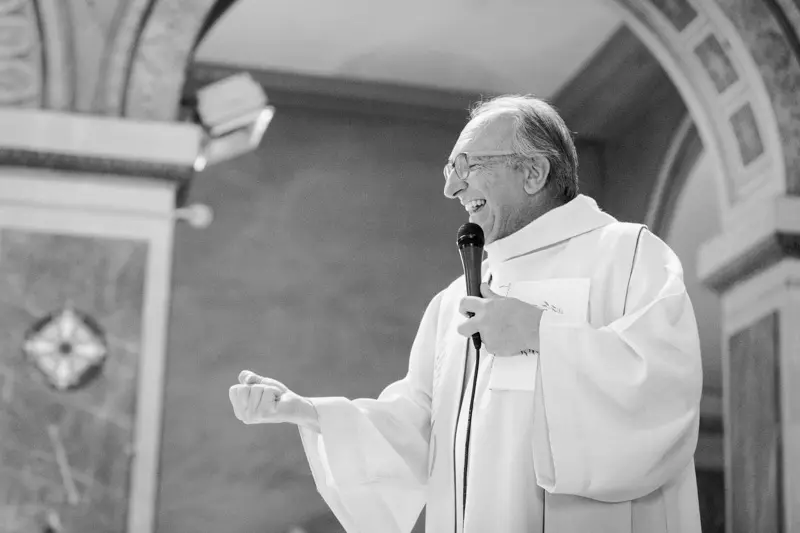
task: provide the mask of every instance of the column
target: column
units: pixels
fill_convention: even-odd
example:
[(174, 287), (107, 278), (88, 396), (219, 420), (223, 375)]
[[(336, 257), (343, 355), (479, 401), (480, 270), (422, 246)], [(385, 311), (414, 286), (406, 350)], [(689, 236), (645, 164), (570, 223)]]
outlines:
[(800, 197), (778, 197), (764, 202), (749, 214), (737, 231), (730, 231), (709, 243), (700, 251), (699, 270), (704, 279), (722, 294), (723, 311), (725, 458), (727, 531), (731, 533), (774, 532), (800, 533)]
[(0, 268), (0, 530), (9, 533), (63, 532), (153, 532), (157, 490), (174, 222), (200, 148), (201, 132), (192, 124), (146, 122), (18, 109), (0, 109)]

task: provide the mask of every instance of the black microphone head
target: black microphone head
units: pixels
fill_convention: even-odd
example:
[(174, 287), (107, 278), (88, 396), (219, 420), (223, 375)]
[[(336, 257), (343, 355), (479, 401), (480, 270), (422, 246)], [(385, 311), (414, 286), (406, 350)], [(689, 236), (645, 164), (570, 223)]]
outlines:
[(484, 244), (484, 234), (482, 229), (478, 224), (469, 222), (464, 224), (459, 228), (457, 236), (457, 244), (458, 248), (462, 248), (466, 246), (473, 246), (483, 248)]

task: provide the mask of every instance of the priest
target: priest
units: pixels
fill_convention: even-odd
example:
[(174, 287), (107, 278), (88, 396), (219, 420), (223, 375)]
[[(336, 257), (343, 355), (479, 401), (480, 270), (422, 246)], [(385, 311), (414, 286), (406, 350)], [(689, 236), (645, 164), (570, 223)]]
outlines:
[[(297, 423), (317, 489), (348, 533), (409, 533), (425, 505), (427, 532), (582, 533), (700, 533), (700, 521), (693, 458), (698, 436), (702, 375), (697, 325), (678, 258), (668, 246), (642, 226), (617, 221), (578, 191), (577, 156), (570, 132), (557, 112), (544, 101), (530, 96), (503, 96), (476, 105), (444, 168), (444, 195), (459, 201), (485, 234), (487, 258), (483, 265), (481, 297), (467, 296), (463, 276), (433, 297), (425, 311), (411, 350), (407, 376), (386, 388), (377, 399), (304, 398), (277, 381), (244, 370), (229, 392), (235, 415), (245, 423)], [(478, 351), (470, 340), (475, 332), (483, 339)]]

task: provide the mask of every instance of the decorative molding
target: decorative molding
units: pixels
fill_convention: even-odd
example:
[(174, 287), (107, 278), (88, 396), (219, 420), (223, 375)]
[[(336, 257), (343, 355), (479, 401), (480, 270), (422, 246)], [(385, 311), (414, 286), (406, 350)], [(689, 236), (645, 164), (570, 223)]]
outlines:
[(67, 12), (69, 4), (63, 0), (36, 0), (41, 24), (42, 44), (44, 51), (45, 73), (46, 83), (43, 96), (43, 108), (66, 111), (74, 109), (76, 92), (76, 53), (72, 26)]
[[(783, 157), (784, 143), (781, 137), (776, 116), (780, 110), (774, 107), (770, 95), (771, 85), (762, 78), (757, 56), (751, 48), (752, 44), (739, 35), (731, 21), (715, 2), (700, 2), (696, 0), (617, 0), (631, 28), (653, 52), (679, 89), (696, 124), (706, 150), (720, 171), (724, 225), (736, 224), (735, 210), (739, 205), (783, 193), (786, 189), (786, 170)], [(745, 157), (740, 156), (740, 145), (729, 118), (745, 105), (749, 105), (753, 112), (755, 130), (761, 143), (762, 153), (756, 157), (755, 143), (745, 144)], [(716, 0), (720, 2), (744, 4), (742, 0)], [(756, 137), (749, 131), (748, 141)], [(707, 44), (715, 41), (719, 46)]]
[(47, 152), (39, 150), (9, 149), (0, 147), (0, 166), (47, 169), (56, 171), (146, 178), (163, 180), (175, 182), (182, 186), (186, 186), (193, 176), (195, 171), (190, 167), (168, 164), (118, 159), (107, 157), (96, 157), (84, 155)]
[(122, 114), (135, 50), (143, 27), (158, 0), (129, 0), (118, 6), (119, 14), (116, 24), (109, 33), (111, 37), (107, 53), (103, 56), (99, 84), (99, 91), (98, 111), (106, 115), (118, 116)]
[(33, 168), (0, 167), (0, 205), (6, 210), (15, 207), (26, 209), (41, 209), (56, 213), (72, 212), (68, 219), (72, 220), (78, 213), (86, 215), (104, 213), (156, 219), (170, 218), (175, 215), (175, 184), (169, 181), (152, 179), (142, 180), (135, 177), (122, 177), (118, 175), (101, 175), (83, 172), (65, 173), (60, 170), (56, 171)]
[(670, 22), (675, 28), (679, 32), (685, 29), (697, 17), (698, 13), (687, 0), (651, 0), (653, 4)]
[(213, 8), (214, 0), (160, 0), (153, 5), (152, 10), (144, 22), (134, 54), (123, 110), (124, 116), (139, 119), (171, 121), (178, 117), (187, 67), (190, 63), (197, 36), (208, 14)]
[(0, 110), (0, 165), (44, 168), (158, 178), (180, 181), (188, 180), (192, 175), (195, 162), (201, 149), (202, 131), (199, 126), (188, 123), (152, 123), (76, 114), (63, 114), (49, 111), (6, 108)]
[(47, 383), (58, 391), (64, 391), (83, 387), (98, 375), (109, 352), (104, 332), (96, 320), (87, 314), (69, 307), (45, 315), (35, 322), (26, 334), (22, 350), (46, 379)]
[(767, 153), (774, 142), (781, 148), (776, 154), (780, 167), (777, 171), (782, 176), (783, 191), (792, 194), (800, 194), (800, 100), (797, 96), (797, 89), (800, 84), (800, 44), (797, 33), (800, 28), (800, 9), (797, 1), (781, 0), (753, 1), (749, 0), (718, 0), (709, 3), (731, 23), (730, 33), (735, 34), (751, 59), (750, 63), (755, 69), (747, 77), (752, 78), (751, 86), (766, 96), (750, 101), (757, 120), (770, 119), (761, 123), (759, 128)]
[(35, 1), (31, 0), (0, 0), (0, 63), (0, 106), (38, 107), (42, 104), (43, 72), (41, 48), (41, 38)]
[(745, 329), (771, 313), (790, 307), (792, 296), (800, 291), (800, 260), (789, 257), (730, 288), (721, 298), (724, 330), (722, 335), (730, 336), (741, 330)]
[(792, 49), (793, 49), (795, 57), (800, 58), (800, 2), (797, 0), (764, 0), (767, 7), (780, 26)]
[(735, 284), (749, 278), (788, 257), (800, 257), (800, 198), (784, 196), (762, 201), (741, 216), (741, 223), (737, 226), (728, 228), (719, 236), (703, 245), (698, 252), (698, 275), (703, 282), (718, 292), (725, 292)]
[(764, 147), (758, 129), (753, 110), (749, 103), (744, 103), (729, 119), (737, 141), (742, 162), (745, 167), (749, 165), (760, 156), (764, 153)]
[(133, 533), (155, 531), (158, 499), (160, 459), (161, 459), (168, 332), (172, 284), (172, 264), (174, 253), (174, 220), (166, 220), (147, 236), (149, 244), (144, 293), (142, 359), (140, 367), (135, 409), (137, 431), (135, 445), (137, 452), (131, 478), (130, 502), (127, 518), (127, 531)]
[(739, 76), (729, 57), (714, 34), (709, 34), (693, 51), (703, 65), (704, 68), (713, 82), (717, 92), (721, 94), (734, 84), (739, 80)]

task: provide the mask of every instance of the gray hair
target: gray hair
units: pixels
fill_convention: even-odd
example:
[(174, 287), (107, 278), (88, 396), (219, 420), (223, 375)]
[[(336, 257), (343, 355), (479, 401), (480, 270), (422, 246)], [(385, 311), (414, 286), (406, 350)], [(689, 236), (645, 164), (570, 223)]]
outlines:
[(547, 183), (554, 195), (565, 203), (576, 197), (578, 193), (578, 157), (571, 133), (563, 120), (554, 107), (542, 99), (529, 95), (506, 95), (477, 103), (470, 111), (470, 119), (489, 114), (506, 114), (514, 117), (515, 129), (512, 148), (521, 159), (531, 159), (537, 156), (545, 156), (551, 165)]

